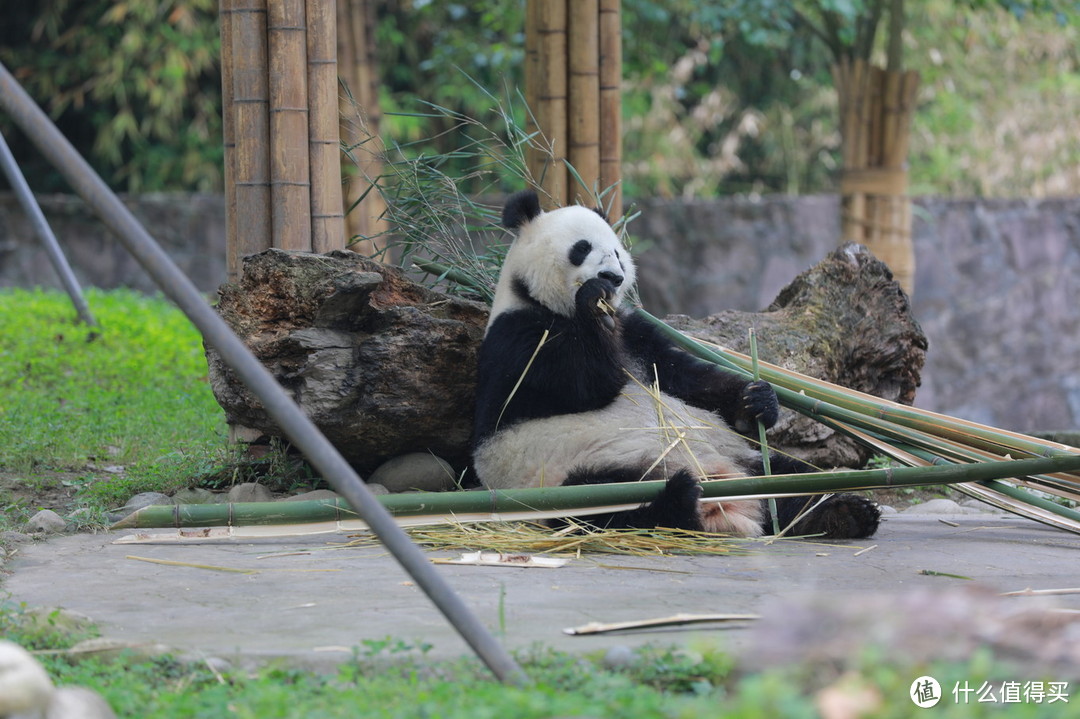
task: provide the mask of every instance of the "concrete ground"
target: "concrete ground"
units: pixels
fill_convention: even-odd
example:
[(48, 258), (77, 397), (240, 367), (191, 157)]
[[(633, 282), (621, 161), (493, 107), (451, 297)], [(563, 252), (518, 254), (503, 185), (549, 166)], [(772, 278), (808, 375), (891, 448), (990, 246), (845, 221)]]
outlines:
[[(771, 598), (810, 593), (835, 594), (838, 601), (853, 602), (862, 593), (902, 592), (916, 587), (945, 588), (976, 583), (996, 591), (1080, 587), (1080, 537), (1020, 518), (982, 513), (946, 517), (907, 514), (891, 515), (873, 540), (829, 544), (803, 541), (745, 544), (747, 553), (727, 556), (649, 557), (590, 555), (557, 569), (439, 565), (438, 569), (482, 619), (511, 649), (537, 644), (577, 652), (655, 642), (685, 642), (706, 634), (737, 650), (746, 639), (749, 624), (712, 624), (613, 635), (569, 636), (562, 630), (592, 622), (613, 622), (687, 613), (756, 613)], [(186, 654), (224, 657), (245, 662), (283, 656), (305, 665), (331, 666), (348, 658), (364, 640), (396, 639), (433, 644), (429, 657), (452, 657), (470, 650), (432, 604), (380, 546), (339, 548), (343, 535), (179, 545), (113, 543), (123, 533), (67, 536), (21, 545), (0, 590), (11, 600), (33, 606), (63, 607), (92, 617), (105, 637), (137, 643), (160, 642)], [(1080, 609), (1080, 596), (1073, 594), (1054, 598), (1061, 607)], [(431, 557), (456, 557), (458, 552), (437, 551)], [(145, 559), (179, 562), (200, 567), (149, 562)], [(258, 570), (251, 574), (215, 568)]]

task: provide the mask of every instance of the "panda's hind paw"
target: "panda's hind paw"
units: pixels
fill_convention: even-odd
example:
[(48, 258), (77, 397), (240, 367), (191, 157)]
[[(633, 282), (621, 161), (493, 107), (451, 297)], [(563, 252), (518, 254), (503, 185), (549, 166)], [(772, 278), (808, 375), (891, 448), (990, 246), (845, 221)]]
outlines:
[(789, 535), (818, 535), (831, 539), (856, 539), (872, 537), (876, 532), (880, 523), (881, 513), (877, 504), (871, 500), (854, 494), (838, 494), (824, 501), (805, 518), (799, 521)]
[(646, 513), (649, 517), (648, 524), (652, 526), (695, 531), (701, 531), (700, 507), (699, 500), (702, 495), (702, 490), (699, 482), (688, 470), (680, 470), (669, 479), (659, 494), (648, 504), (643, 506), (639, 511)]

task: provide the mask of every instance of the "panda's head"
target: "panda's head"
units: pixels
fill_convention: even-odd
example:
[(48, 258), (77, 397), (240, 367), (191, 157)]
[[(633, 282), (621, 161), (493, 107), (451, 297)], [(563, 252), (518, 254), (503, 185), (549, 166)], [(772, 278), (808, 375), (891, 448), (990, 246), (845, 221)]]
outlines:
[(618, 306), (635, 280), (635, 269), (630, 254), (600, 212), (577, 206), (570, 206), (547, 212), (541, 211), (537, 194), (532, 191), (522, 191), (510, 197), (503, 210), (503, 226), (517, 231), (517, 237), (508, 252), (499, 279), (491, 315), (493, 319), (503, 313), (538, 303), (555, 313), (569, 317), (574, 316), (576, 291), (587, 280), (598, 277), (608, 279), (617, 289), (611, 305)]

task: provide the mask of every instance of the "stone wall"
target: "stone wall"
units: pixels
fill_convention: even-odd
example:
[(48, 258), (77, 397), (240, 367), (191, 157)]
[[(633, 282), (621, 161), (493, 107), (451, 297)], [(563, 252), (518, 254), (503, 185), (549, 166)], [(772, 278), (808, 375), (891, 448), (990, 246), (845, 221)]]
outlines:
[[(1008, 429), (1027, 431), (1080, 428), (1080, 198), (1024, 201), (919, 199), (915, 211), (916, 285), (913, 309), (931, 343), (916, 405)], [(638, 252), (643, 304), (656, 314), (679, 312), (699, 316), (726, 309), (759, 310), (767, 307), (781, 288), (835, 247), (838, 235), (838, 203), (835, 196), (769, 197), (684, 202), (648, 201), (638, 203), (642, 213), (632, 226)], [(202, 290), (212, 293), (224, 279), (224, 212), (220, 197), (153, 195), (127, 204)], [(155, 290), (146, 275), (75, 197), (41, 197), (45, 211), (81, 283), (103, 287), (129, 286), (145, 291)], [(0, 194), (0, 286), (60, 286), (20, 209), (9, 194)]]
[[(224, 202), (219, 196), (206, 194), (149, 194), (123, 200), (126, 205), (200, 290), (213, 293), (225, 277)], [(37, 198), (80, 284), (110, 289), (125, 285), (149, 294), (157, 291), (154, 283), (105, 226), (101, 224), (77, 196), (51, 195)], [(35, 286), (61, 288), (60, 282), (14, 195), (0, 192), (0, 287)]]

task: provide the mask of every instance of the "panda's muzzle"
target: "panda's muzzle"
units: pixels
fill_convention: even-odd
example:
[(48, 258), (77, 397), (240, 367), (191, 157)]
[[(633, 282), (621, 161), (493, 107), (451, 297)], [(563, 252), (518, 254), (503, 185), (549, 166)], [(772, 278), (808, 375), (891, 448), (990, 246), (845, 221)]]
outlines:
[(614, 272), (608, 271), (603, 271), (598, 273), (598, 277), (611, 283), (615, 287), (620, 287), (624, 280), (623, 276)]

